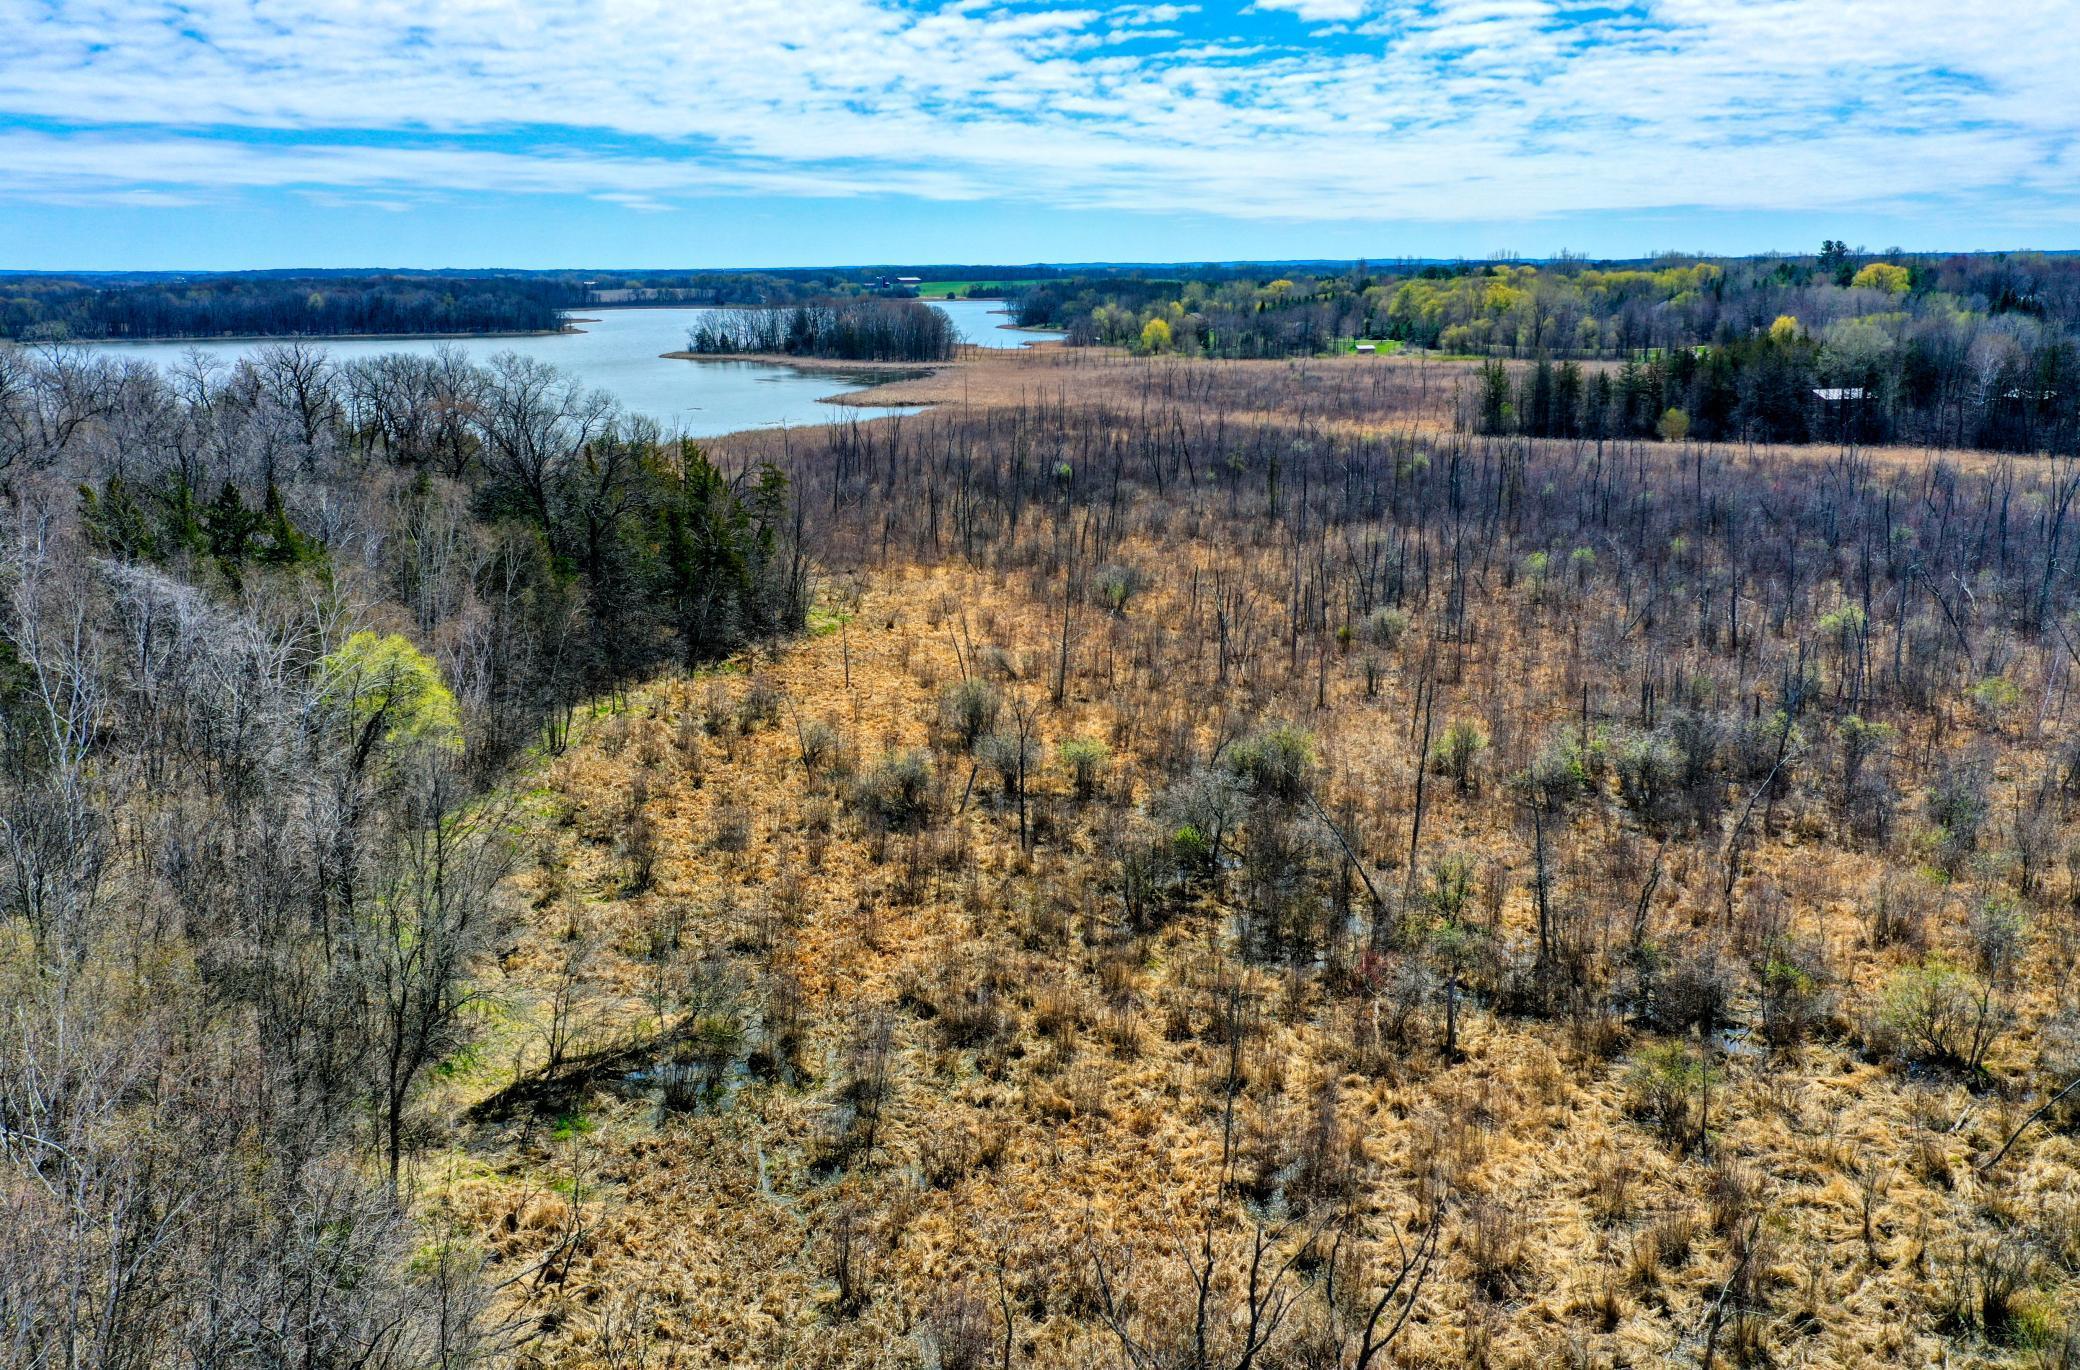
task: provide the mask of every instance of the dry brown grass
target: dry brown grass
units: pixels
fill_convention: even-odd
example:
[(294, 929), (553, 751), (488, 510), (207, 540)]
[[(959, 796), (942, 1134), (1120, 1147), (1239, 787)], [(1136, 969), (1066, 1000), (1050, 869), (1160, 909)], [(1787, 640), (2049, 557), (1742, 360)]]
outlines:
[[(592, 1040), (645, 1025), (644, 930), (666, 905), (686, 910), (686, 958), (717, 958), (800, 985), (807, 1082), (750, 1086), (724, 1110), (659, 1117), (655, 1104), (602, 1089), (581, 1105), (597, 1129), (556, 1141), (546, 1122), (482, 1135), (471, 1148), (504, 1177), (473, 1194), (488, 1230), (543, 1175), (588, 1174), (586, 1255), (539, 1302), (562, 1312), (529, 1357), (543, 1365), (604, 1364), (616, 1316), (652, 1339), (649, 1364), (887, 1364), (921, 1356), (937, 1298), (963, 1288), (994, 1310), (999, 1265), (1014, 1288), (1018, 1364), (1081, 1365), (1111, 1358), (1112, 1342), (1088, 1303), (1088, 1240), (1159, 1245), (1217, 1185), (1222, 1141), (1203, 988), (1217, 974), (1243, 978), (1264, 1008), (1241, 1110), (1242, 1147), (1274, 1170), (1325, 1082), (1338, 1082), (1334, 1116), (1367, 1172), (1360, 1203), (1378, 1224), (1402, 1221), (1446, 1187), (1464, 1209), (1450, 1265), (1406, 1342), (1407, 1363), (1545, 1364), (1576, 1347), (1592, 1362), (1641, 1364), (1694, 1352), (1750, 1210), (1770, 1239), (1744, 1335), (1781, 1358), (1832, 1364), (1929, 1363), (1956, 1352), (1928, 1312), (1940, 1266), (2007, 1212), (2053, 1197), (2070, 1210), (2075, 1150), (2062, 1136), (2028, 1147), (2010, 1173), (1981, 1181), (1969, 1162), (1995, 1145), (2012, 1111), (1953, 1086), (1925, 1090), (1837, 1045), (1809, 1045), (1777, 1059), (1728, 1060), (1712, 1158), (1673, 1155), (1627, 1114), (1624, 1061), (1578, 1054), (1556, 1029), (1475, 1014), (1463, 1061), (1354, 1071), (1320, 992), (1222, 957), (1215, 914), (1182, 918), (1120, 959), (1097, 948), (1093, 850), (1102, 839), (1046, 777), (1057, 841), (1024, 856), (1003, 812), (975, 803), (942, 828), (881, 844), (856, 830), (829, 786), (804, 774), (790, 718), (719, 738), (685, 721), (732, 708), (747, 681), (731, 676), (657, 685), (595, 723), (546, 776), (553, 795), (536, 840), (555, 852), (598, 951), (585, 976)], [(958, 602), (1012, 651), (1046, 639), (1044, 612), (973, 575), (895, 575), (867, 590), (850, 625), (752, 667), (807, 716), (829, 721), (864, 758), (926, 742), (939, 688), (956, 677), (956, 624), (931, 606)], [(848, 1038), (875, 1011), (894, 1020), (893, 1094), (875, 1157), (841, 1175), (817, 1169)], [(661, 851), (655, 888), (627, 896), (611, 816), (643, 775)], [(1393, 774), (1397, 710), (1375, 706), (1338, 719), (1335, 746), (1348, 768)], [(1522, 885), (1516, 839), (1481, 802), (1444, 800), (1439, 841), (1498, 844)], [(1783, 841), (1767, 854), (1786, 879), (1825, 861), (1824, 887), (1861, 890), (1869, 863)], [(535, 999), (569, 929), (561, 917), (542, 921), (512, 963), (515, 997)], [(1884, 962), (1854, 953), (1859, 930), (1845, 899), (1807, 913), (1862, 989)], [(831, 1235), (848, 1222), (860, 1235), (864, 1305), (840, 1309)], [(1049, 718), (1050, 736), (1118, 733), (1105, 700), (1082, 696)], [(958, 1001), (988, 984), (1000, 1024), (948, 1034)], [(1867, 1247), (1860, 1234), (1861, 1167), (1888, 1171)], [(732, 804), (749, 813), (749, 843), (719, 852), (712, 837)], [(1094, 695), (1095, 641), (1082, 652), (1079, 695)], [(1724, 1171), (1744, 1174), (1745, 1196), (1721, 1200)], [(947, 764), (939, 780), (955, 803), (965, 767)], [(1122, 747), (1120, 784), (1134, 784), (1134, 753)], [(1504, 915), (1520, 925), (1530, 914), (1514, 892)], [(1162, 619), (1154, 603), (1119, 635)], [(1917, 1143), (1941, 1158), (1915, 1169)]]
[[(827, 397), (833, 403), (863, 407), (911, 405), (973, 410), (1004, 409), (1073, 397), (1074, 402), (1132, 416), (1159, 402), (1188, 414), (1217, 408), (1233, 422), (1317, 423), (1321, 430), (1359, 436), (1414, 432), (1441, 433), (1457, 423), (1479, 364), (1418, 353), (1210, 363), (1195, 359), (1137, 357), (1119, 348), (1070, 347), (1050, 341), (1017, 350), (962, 345), (949, 363), (866, 363), (756, 355), (704, 358), (780, 364), (811, 372), (863, 377), (890, 376), (876, 385)], [(1921, 470), (1934, 463), (1980, 475), (2023, 460), (2007, 453), (1903, 446), (1868, 446), (1854, 449), (1858, 458), (1892, 469)], [(1839, 443), (1771, 446), (1773, 460), (1836, 462), (1844, 455)], [(719, 440), (721, 445), (763, 446), (760, 434)]]
[[(2036, 1030), (2064, 1001), (2074, 874), (2059, 865), (2029, 897), (2031, 953), (1985, 1079), (1901, 1065), (1865, 1029), (1882, 986), (1916, 951), (1869, 935), (1879, 885), (1908, 881), (1931, 945), (1967, 959), (1967, 908), (2012, 878), (1988, 867), (1941, 888), (1908, 870), (1917, 841), (1845, 843), (1819, 787), (1798, 785), (1766, 810), (1728, 908), (1720, 828), (1656, 838), (1617, 802), (1611, 776), (1551, 841), (1558, 897), (1578, 911), (1580, 935), (1614, 958), (1660, 850), (1648, 922), (1660, 948), (1719, 947), (1731, 961), (1797, 941), (1831, 974), (1829, 1001), (1788, 1042), (1672, 1040), (1715, 1072), (1701, 1140), (1643, 1110), (1637, 1068), (1671, 1040), (1613, 1013), (1537, 1015), (1469, 1002), (1450, 1058), (1434, 993), (1394, 1032), (1396, 950), (1368, 989), (1351, 990), (1352, 949), (1289, 965), (1241, 954), (1235, 872), (1138, 932), (1124, 915), (1119, 843), (1155, 830), (1148, 804), (1192, 754), (1281, 718), (1304, 725), (1319, 756), (1315, 788), (1390, 897), (1460, 853), (1493, 944), (1523, 947), (1536, 924), (1532, 836), (1507, 782), (1597, 689), (1600, 714), (1644, 663), (1609, 630), (1616, 606), (1525, 581), (1488, 587), (1478, 632), (1442, 651), (1420, 616), (1395, 646), (1285, 647), (1279, 545), (1212, 518), (1177, 519), (1119, 549), (1152, 577), (1122, 615), (1078, 609), (1062, 700), (1049, 698), (1061, 634), (1059, 580), (1027, 571), (902, 562), (827, 586), (817, 633), (702, 678), (659, 681), (582, 723), (570, 752), (542, 765), (529, 823), (531, 931), (506, 961), (506, 1059), (459, 1091), (474, 1100), (541, 1064), (560, 1002), (582, 1048), (642, 1040), (664, 1021), (707, 1015), (719, 1029), (674, 1059), (726, 1081), (721, 1094), (670, 1108), (655, 1080), (591, 1079), (551, 1116), (516, 1115), (460, 1131), (450, 1198), (511, 1261), (581, 1226), (574, 1259), (509, 1295), (539, 1332), (522, 1354), (528, 1365), (1000, 1365), (1050, 1366), (1118, 1363), (1099, 1270), (1132, 1289), (1142, 1330), (1174, 1322), (1187, 1259), (1207, 1222), (1234, 1277), (1250, 1199), (1341, 1213), (1370, 1256), (1439, 1221), (1442, 1260), (1394, 1354), (1407, 1365), (1629, 1365), (1720, 1364), (2058, 1364), (2080, 1267), (2080, 1142), (2042, 1124), (1990, 1173), (1978, 1169), (2041, 1097)], [(1122, 410), (1151, 389), (1189, 407), (1198, 378), (1183, 364), (1039, 352), (987, 357), (873, 393), (1015, 408), (1049, 386)], [(1044, 749), (1028, 807), (1029, 843), (992, 770), (949, 736), (945, 691), (970, 675), (1035, 713)], [(1984, 741), (1999, 751), (1994, 812), (2017, 812), (2056, 735), (2018, 720), (1990, 733), (1960, 694), (1901, 718), (1896, 753), (1921, 765)], [(1417, 766), (1410, 721), (1425, 666), (1440, 680), (1436, 720), (1477, 720), (1490, 739), (1463, 789), (1432, 773), (1418, 871), (1405, 869)], [(856, 797), (862, 776), (910, 750), (929, 753), (928, 819), (913, 829), (876, 824)], [(1207, 587), (1223, 575), (1271, 589), (1256, 651), (1216, 673)], [(1363, 423), (1377, 362), (1325, 363), (1321, 422)], [(1265, 362), (1234, 373), (1240, 411), (1275, 418), (1296, 368)], [(1112, 754), (1094, 797), (1078, 800), (1055, 745), (1101, 739)], [(1321, 1311), (1309, 1303), (1267, 1365), (1320, 1365)], [(1759, 1025), (1755, 981), (1733, 973), (1733, 1018)], [(2052, 698), (2051, 666), (2016, 668), (2026, 698)]]

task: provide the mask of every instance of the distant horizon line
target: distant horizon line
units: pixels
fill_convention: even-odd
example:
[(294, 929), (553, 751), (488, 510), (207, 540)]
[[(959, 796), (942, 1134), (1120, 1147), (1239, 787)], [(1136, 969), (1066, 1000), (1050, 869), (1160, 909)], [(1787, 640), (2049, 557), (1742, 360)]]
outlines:
[[(586, 272), (622, 274), (708, 274), (862, 272), (923, 269), (984, 273), (1042, 269), (1056, 272), (1249, 267), (1353, 267), (1359, 265), (1545, 265), (1557, 262), (1626, 264), (1674, 259), (1707, 260), (1761, 260), (1818, 257), (1818, 250), (1773, 249), (1745, 252), (1663, 249), (1636, 255), (1589, 254), (1563, 250), (1538, 256), (1512, 251), (1451, 256), (1378, 254), (1335, 257), (1246, 257), (1161, 260), (1143, 259), (1038, 260), (1023, 262), (878, 262), (777, 264), (616, 266), (593, 264), (536, 267), (379, 265), (268, 267), (0, 268), (0, 278), (129, 278), (340, 275), (542, 276)], [(2024, 255), (2080, 256), (2080, 247), (1935, 248), (1871, 247), (1859, 245), (1848, 250), (1858, 257), (1974, 257)]]

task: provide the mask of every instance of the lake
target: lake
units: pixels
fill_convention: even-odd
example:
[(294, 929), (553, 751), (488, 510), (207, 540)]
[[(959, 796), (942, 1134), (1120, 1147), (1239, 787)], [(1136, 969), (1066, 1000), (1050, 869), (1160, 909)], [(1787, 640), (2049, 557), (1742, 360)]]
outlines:
[[(660, 354), (685, 348), (690, 328), (704, 309), (674, 308), (589, 309), (578, 313), (580, 332), (538, 336), (322, 340), (318, 344), (337, 359), (347, 360), (397, 352), (429, 352), (439, 346), (454, 346), (478, 363), (506, 350), (548, 362), (615, 396), (626, 411), (653, 419), (667, 431), (700, 438), (757, 427), (814, 425), (912, 412), (909, 408), (828, 404), (823, 397), (857, 391), (870, 381), (839, 374), (802, 372), (783, 366), (760, 363), (671, 361)], [(934, 303), (951, 317), (963, 341), (991, 347), (1015, 347), (1063, 335), (1002, 329), (1008, 319), (997, 300)], [(164, 367), (192, 349), (229, 363), (268, 344), (267, 340), (214, 342), (170, 341), (94, 344)]]

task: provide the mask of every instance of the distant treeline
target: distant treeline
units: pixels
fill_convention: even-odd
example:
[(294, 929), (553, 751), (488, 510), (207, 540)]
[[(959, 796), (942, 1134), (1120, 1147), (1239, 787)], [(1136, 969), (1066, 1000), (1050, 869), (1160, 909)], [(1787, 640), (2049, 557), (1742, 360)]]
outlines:
[(757, 272), (646, 272), (604, 273), (588, 276), (580, 283), (588, 303), (603, 305), (774, 306), (866, 295), (875, 289), (879, 279), (858, 271), (808, 270)]
[(786, 306), (844, 299), (915, 298), (917, 280), (945, 283), (1049, 280), (1061, 269), (1034, 265), (974, 266), (936, 265), (748, 270), (523, 271), (479, 270), (386, 271), (323, 269), (196, 274), (149, 272), (0, 275), (0, 338), (35, 341), (244, 336), (293, 337), (393, 334), (485, 334), (551, 331), (561, 326), (564, 312), (589, 306)]
[(582, 291), (561, 280), (510, 276), (469, 277), (386, 275), (368, 277), (242, 275), (113, 283), (86, 278), (24, 277), (0, 280), (0, 335), (23, 340), (108, 339), (240, 336), (324, 336), (395, 334), (471, 334), (552, 331), (562, 326), (562, 312), (584, 301)]
[(1665, 427), (1702, 437), (1789, 442), (1838, 437), (2022, 450), (2071, 450), (2080, 431), (2080, 257), (2029, 253), (1869, 258), (1831, 240), (1814, 256), (1593, 265), (1569, 259), (1547, 264), (1425, 265), (1383, 275), (1363, 266), (1319, 277), (1172, 279), (1103, 277), (1046, 282), (1023, 291), (1016, 310), (1020, 324), (1064, 328), (1071, 344), (1116, 344), (1139, 350), (1237, 358), (1310, 356), (1346, 351), (1358, 339), (1388, 340), (1473, 357), (1624, 362), (1625, 370), (1541, 368), (1525, 378), (1488, 385), (1479, 400), (1483, 427), (1545, 435), (1654, 434)]
[(1662, 348), (1730, 342), (1764, 328), (1788, 313), (1815, 334), (1847, 319), (1896, 315), (1918, 320), (1964, 312), (2073, 325), (2080, 322), (2080, 256), (2031, 253), (1866, 257), (1832, 241), (1816, 256), (1658, 260), (1647, 263), (1594, 264), (1569, 258), (1543, 264), (1411, 264), (1390, 270), (1361, 264), (1318, 276), (1167, 269), (1161, 273), (1088, 275), (1045, 281), (1020, 292), (1019, 323), (1065, 329), (1074, 343), (1137, 345), (1148, 322), (1164, 322), (1175, 350), (1231, 357), (1308, 355), (1329, 351), (1356, 338), (1391, 340), (1457, 353), (1522, 357), (1624, 357)]
[(918, 293), (912, 281), (992, 283), (1005, 280), (1044, 280), (1060, 275), (1059, 269), (1037, 266), (917, 266), (912, 265), (746, 271), (725, 270), (592, 272), (570, 278), (586, 291), (587, 302), (605, 305), (773, 306), (823, 302), (844, 298), (914, 298)]
[(850, 299), (784, 307), (724, 309), (706, 317), (689, 335), (689, 350), (697, 354), (766, 353), (847, 360), (900, 361), (937, 361), (951, 358), (958, 337), (952, 322), (944, 312), (912, 300)]

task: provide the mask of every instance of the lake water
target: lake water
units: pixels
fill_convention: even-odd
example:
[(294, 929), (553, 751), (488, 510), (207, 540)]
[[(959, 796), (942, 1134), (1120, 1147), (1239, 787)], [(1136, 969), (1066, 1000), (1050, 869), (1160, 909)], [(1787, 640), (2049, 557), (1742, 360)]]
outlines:
[[(581, 332), (531, 337), (325, 340), (319, 344), (336, 359), (347, 360), (397, 352), (428, 352), (442, 345), (457, 347), (477, 363), (507, 350), (553, 364), (614, 395), (626, 411), (653, 419), (667, 431), (700, 438), (757, 427), (814, 425), (912, 412), (905, 408), (830, 404), (823, 397), (856, 391), (872, 381), (859, 377), (810, 373), (764, 363), (702, 362), (667, 359), (659, 354), (686, 348), (689, 329), (704, 311), (697, 308), (590, 309), (579, 313)], [(956, 301), (934, 304), (948, 313), (965, 341), (992, 347), (1016, 347), (1061, 335), (1004, 330), (1008, 318), (997, 301)], [(267, 345), (265, 341), (188, 342), (97, 343), (124, 355), (168, 366), (193, 349), (228, 363)]]
[(963, 342), (994, 348), (1020, 348), (1032, 341), (1061, 340), (1065, 333), (1035, 330), (1015, 330), (1007, 327), (1012, 321), (1005, 302), (994, 300), (933, 301), (933, 306), (945, 312), (956, 326)]

